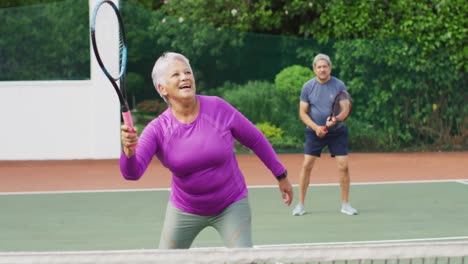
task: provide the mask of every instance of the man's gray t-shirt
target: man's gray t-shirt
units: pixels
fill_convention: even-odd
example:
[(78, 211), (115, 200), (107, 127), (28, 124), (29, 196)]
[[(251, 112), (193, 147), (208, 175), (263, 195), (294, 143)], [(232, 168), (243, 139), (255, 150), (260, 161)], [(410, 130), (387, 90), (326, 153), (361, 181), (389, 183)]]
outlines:
[[(304, 102), (309, 104), (309, 115), (316, 124), (323, 127), (326, 123), (326, 119), (329, 117), (333, 101), (338, 92), (346, 89), (346, 88), (343, 82), (335, 77), (331, 76), (330, 80), (325, 83), (320, 83), (316, 77), (308, 81), (303, 85), (300, 97), (300, 101)], [(339, 128), (343, 126), (342, 122), (339, 122), (333, 129)]]

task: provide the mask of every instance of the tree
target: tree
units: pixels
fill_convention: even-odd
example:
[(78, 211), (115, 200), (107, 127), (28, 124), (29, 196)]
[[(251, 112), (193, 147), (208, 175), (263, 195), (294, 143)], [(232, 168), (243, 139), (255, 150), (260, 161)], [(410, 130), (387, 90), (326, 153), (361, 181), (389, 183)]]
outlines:
[(88, 7), (77, 1), (65, 0), (67, 1), (45, 1), (49, 4), (26, 5), (32, 1), (2, 1), (2, 5), (22, 4), (27, 6), (4, 8), (0, 9), (0, 24), (7, 25), (0, 27), (0, 73), (0, 80), (39, 80), (62, 79), (89, 79), (90, 66), (89, 45)]

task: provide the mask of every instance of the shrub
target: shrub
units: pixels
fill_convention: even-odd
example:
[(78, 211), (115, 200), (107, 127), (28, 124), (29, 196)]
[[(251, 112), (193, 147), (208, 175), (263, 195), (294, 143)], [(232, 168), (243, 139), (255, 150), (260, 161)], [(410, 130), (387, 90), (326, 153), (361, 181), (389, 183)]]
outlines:
[(154, 115), (158, 115), (165, 111), (167, 107), (167, 105), (163, 102), (161, 102), (157, 100), (146, 100), (137, 104), (135, 108), (139, 113), (143, 114)]
[(379, 130), (375, 128), (372, 124), (362, 121), (357, 120), (351, 117), (346, 120), (346, 125), (349, 129), (349, 147), (351, 151), (387, 151), (398, 148), (398, 146), (392, 144), (390, 139), (390, 135)]
[(255, 126), (262, 132), (272, 145), (274, 149), (278, 152), (291, 152), (300, 151), (303, 146), (303, 142), (299, 139), (287, 133), (282, 129), (270, 124), (268, 121), (263, 123), (259, 123)]
[(303, 84), (315, 76), (313, 72), (310, 68), (298, 65), (294, 65), (289, 67), (285, 68), (276, 75), (275, 80), (275, 86), (280, 96), (284, 97), (290, 103), (297, 105), (299, 101), (300, 94)]
[(223, 87), (216, 89), (218, 91), (217, 95), (218, 95), (226, 100), (244, 115), (253, 123), (269, 122), (276, 125), (282, 120), (281, 113), (284, 109), (281, 106), (281, 99), (276, 92), (274, 84), (266, 81), (250, 81), (245, 84), (241, 85), (229, 83), (225, 83)]
[(265, 123), (260, 123), (256, 124), (256, 126), (265, 136), (270, 142), (273, 141), (279, 140), (280, 141), (282, 140), (282, 136), (284, 132), (283, 130), (272, 125), (268, 122), (263, 122)]
[(137, 104), (132, 112), (132, 113), (135, 118), (135, 122), (144, 126), (150, 121), (163, 112), (167, 109), (167, 103), (156, 100), (146, 100)]

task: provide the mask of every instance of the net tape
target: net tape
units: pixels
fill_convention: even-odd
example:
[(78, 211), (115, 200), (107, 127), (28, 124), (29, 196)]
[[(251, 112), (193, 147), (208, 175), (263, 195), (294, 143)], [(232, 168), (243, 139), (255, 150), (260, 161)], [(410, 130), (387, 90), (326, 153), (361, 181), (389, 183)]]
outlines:
[[(234, 264), (241, 263), (322, 263), (326, 262), (333, 263), (341, 262), (348, 263), (374, 263), (374, 261), (389, 260), (393, 261), (384, 263), (400, 263), (400, 260), (411, 260), (406, 263), (468, 263), (468, 241), (457, 241), (455, 242), (406, 243), (353, 244), (337, 245), (282, 246), (243, 249), (239, 248), (234, 249), (222, 248), (196, 248), (185, 250), (126, 250), (104, 251), (30, 252), (20, 252), (0, 253), (0, 264), (23, 264), (27, 263), (44, 264), (126, 264), (133, 263), (137, 264), (172, 263), (211, 263), (215, 264), (226, 263)], [(447, 258), (446, 261), (438, 262), (437, 258)], [(422, 262), (412, 262), (412, 260), (422, 259)]]

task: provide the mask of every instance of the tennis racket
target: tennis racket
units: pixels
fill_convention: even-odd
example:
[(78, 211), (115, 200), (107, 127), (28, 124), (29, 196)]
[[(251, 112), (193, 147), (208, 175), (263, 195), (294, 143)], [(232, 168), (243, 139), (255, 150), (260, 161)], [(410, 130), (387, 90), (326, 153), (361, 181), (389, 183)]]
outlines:
[[(122, 17), (118, 8), (111, 0), (100, 0), (93, 9), (90, 28), (92, 46), (95, 56), (100, 67), (111, 83), (118, 96), (120, 102), (122, 115), (124, 124), (130, 127), (135, 133), (133, 122), (127, 100), (125, 76), (126, 78), (127, 52), (127, 47), (125, 31)], [(119, 45), (118, 50), (118, 67), (116, 67), (117, 58), (115, 52), (109, 52), (109, 39), (117, 36)], [(109, 25), (118, 25), (118, 28), (109, 28)]]
[[(344, 121), (348, 118), (351, 112), (352, 108), (352, 100), (350, 96), (346, 90), (341, 90), (343, 91), (338, 92), (333, 101), (330, 114), (328, 121), (330, 121), (333, 117), (339, 121), (343, 122)], [(329, 127), (325, 126), (324, 125), (323, 130), (323, 131), (327, 132)]]

